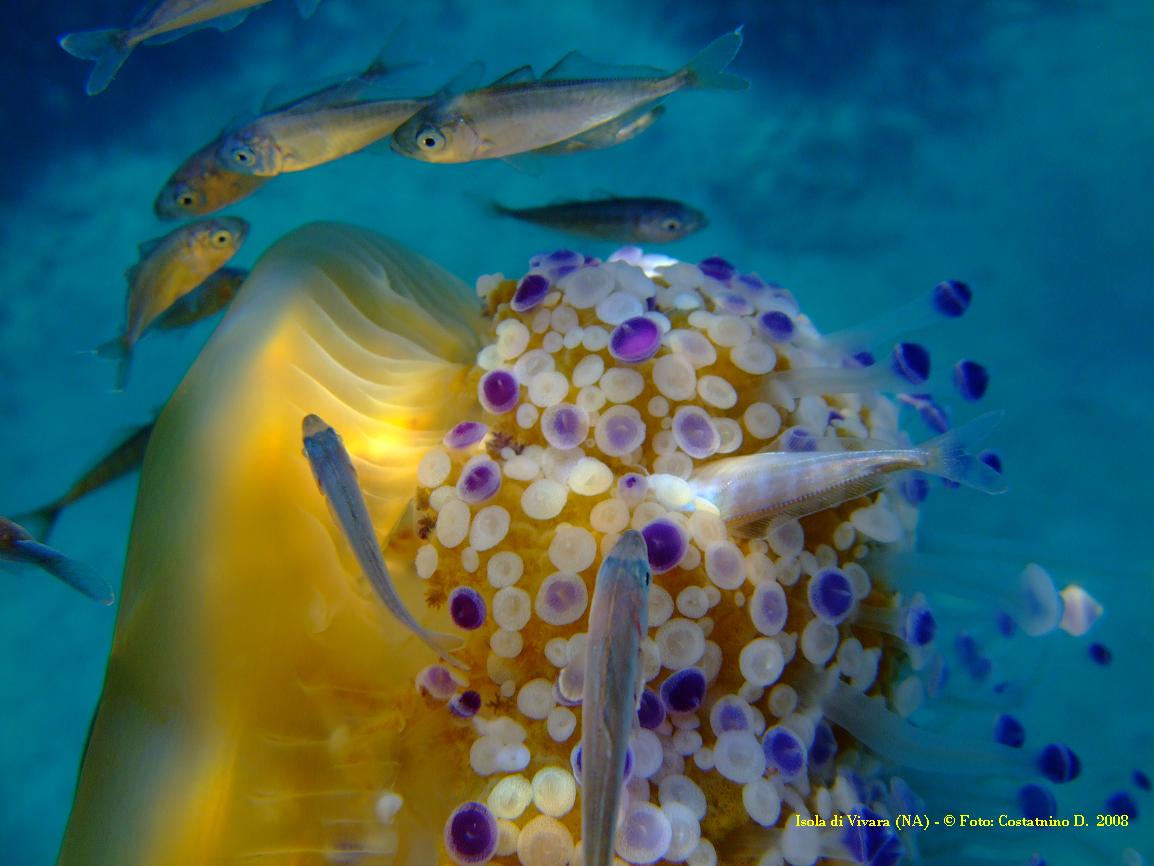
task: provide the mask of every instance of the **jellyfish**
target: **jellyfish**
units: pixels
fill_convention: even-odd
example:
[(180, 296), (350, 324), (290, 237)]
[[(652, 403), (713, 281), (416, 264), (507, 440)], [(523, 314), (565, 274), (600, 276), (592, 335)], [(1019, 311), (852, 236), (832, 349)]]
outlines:
[[(484, 276), (471, 288), (420, 256), (366, 230), (318, 223), (295, 231), (267, 252), (158, 421), (143, 471), (113, 648), (59, 863), (176, 866), (217, 863), (565, 866), (580, 860), (581, 788), (577, 762), (589, 598), (599, 564), (628, 528), (644, 536), (652, 572), (639, 704), (615, 845), (619, 862), (812, 866), (821, 859), (882, 865), (933, 854), (896, 820), (957, 785), (996, 789), (1000, 809), (1029, 819), (1054, 810), (1054, 791), (1079, 773), (1078, 754), (1066, 744), (1033, 742), (1024, 726), (919, 726), (915, 712), (955, 678), (998, 664), (974, 637), (959, 665), (942, 616), (917, 592), (917, 575), (891, 583), (885, 553), (914, 538), (921, 502), (895, 483), (754, 537), (734, 535), (713, 507), (684, 493), (695, 466), (763, 450), (844, 437), (903, 443), (898, 400), (854, 369), (832, 393), (767, 387), (767, 377), (790, 370), (844, 368), (846, 347), (823, 337), (789, 293), (714, 257), (697, 265), (627, 250), (604, 261), (565, 249), (535, 257), (522, 277)], [(421, 625), (461, 636), (460, 669), (450, 669), (384, 609), (358, 568), (301, 455), (301, 418), (320, 414), (343, 436), (399, 596)]]

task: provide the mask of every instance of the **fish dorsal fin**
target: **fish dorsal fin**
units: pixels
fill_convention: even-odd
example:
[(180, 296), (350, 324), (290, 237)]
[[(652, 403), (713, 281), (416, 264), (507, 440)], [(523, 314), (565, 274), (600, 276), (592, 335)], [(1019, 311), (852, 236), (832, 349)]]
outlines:
[(138, 244), (138, 255), (141, 260), (145, 259), (159, 248), (167, 236), (163, 237), (146, 240)]
[(435, 95), (438, 100), (447, 99), (466, 91), (476, 89), (481, 85), (481, 81), (484, 75), (484, 64), (480, 61), (473, 61), (465, 66), (440, 88)]
[(590, 59), (578, 51), (573, 51), (564, 56), (541, 76), (541, 80), (638, 78), (664, 77), (669, 74), (664, 70), (651, 67), (605, 64)]
[(262, 114), (274, 112), (293, 111), (315, 107), (322, 104), (327, 104), (327, 98), (342, 98), (335, 93), (344, 90), (346, 84), (358, 81), (357, 77), (346, 74), (337, 74), (302, 86), (298, 85), (279, 84), (269, 90), (259, 109)]
[(535, 74), (531, 65), (525, 65), (512, 70), (499, 78), (491, 82), (490, 87), (528, 82), (535, 80)]

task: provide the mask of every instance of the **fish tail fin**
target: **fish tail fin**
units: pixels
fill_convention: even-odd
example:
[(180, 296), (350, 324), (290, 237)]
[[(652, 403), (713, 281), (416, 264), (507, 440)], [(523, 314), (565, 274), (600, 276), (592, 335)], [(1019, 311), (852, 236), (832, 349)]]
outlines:
[(924, 443), (921, 447), (926, 454), (929, 462), (923, 469), (927, 472), (990, 494), (1004, 493), (1008, 488), (1002, 475), (972, 454), (973, 447), (988, 435), (1001, 419), (1003, 412), (990, 412)]
[(310, 18), (317, 8), (319, 4), (319, 0), (297, 0), (297, 7), (301, 18), (306, 19)]
[(37, 510), (12, 517), (13, 521), (26, 528), (32, 536), (45, 543), (53, 531), (64, 507), (62, 503), (52, 503)]
[(110, 585), (88, 567), (38, 542), (22, 541), (17, 543), (23, 553), (29, 555), (34, 562), (55, 577), (90, 598), (105, 606), (111, 606), (115, 600), (115, 594)]
[(716, 39), (700, 52), (682, 70), (690, 87), (719, 90), (742, 91), (749, 89), (749, 82), (741, 77), (724, 71), (737, 54), (742, 44), (742, 26)]
[(125, 44), (124, 31), (116, 29), (102, 29), (68, 34), (60, 38), (59, 45), (70, 54), (80, 59), (94, 61), (94, 66), (86, 84), (86, 93), (92, 96), (105, 90), (117, 73), (131, 52), (132, 46)]
[(95, 351), (99, 357), (117, 361), (118, 365), (114, 390), (123, 391), (127, 385), (132, 357), (132, 348), (123, 335), (122, 335), (99, 346)]

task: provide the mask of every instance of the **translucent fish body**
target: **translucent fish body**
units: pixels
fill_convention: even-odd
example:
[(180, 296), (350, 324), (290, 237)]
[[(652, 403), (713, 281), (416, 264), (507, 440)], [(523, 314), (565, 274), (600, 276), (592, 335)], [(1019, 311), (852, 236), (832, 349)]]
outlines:
[(827, 509), (878, 490), (888, 483), (893, 473), (924, 468), (930, 463), (925, 453), (914, 448), (843, 453), (765, 452), (750, 456), (716, 461), (700, 469), (690, 481), (694, 493), (714, 505), (733, 532), (748, 537), (763, 535), (775, 525)]

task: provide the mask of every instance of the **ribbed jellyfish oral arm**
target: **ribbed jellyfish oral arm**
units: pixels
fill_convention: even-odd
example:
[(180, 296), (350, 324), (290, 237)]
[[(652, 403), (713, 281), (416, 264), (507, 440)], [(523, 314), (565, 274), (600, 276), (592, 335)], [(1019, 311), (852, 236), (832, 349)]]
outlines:
[[(351, 227), (321, 224), (300, 228), (267, 251), (158, 421), (143, 469), (112, 655), (59, 861), (62, 866), (199, 866), (206, 863), (336, 862), (359, 854), (403, 865), (433, 863), (442, 817), (443, 781), (459, 771), (451, 756), (430, 746), (443, 728), (417, 724), (422, 709), (412, 681), (436, 657), (390, 619), (344, 547), (301, 451), (300, 418), (313, 411), (340, 427), (368, 497), (373, 523), (382, 534), (401, 520), (416, 487), (419, 456), (454, 424), (477, 389), (473, 364), (484, 334), (479, 303), (469, 288), (430, 262), (377, 236)], [(423, 585), (411, 574), (412, 533), (385, 552), (403, 599), (412, 611), (427, 611)], [(405, 806), (379, 817), (392, 785), (404, 790)], [(447, 625), (444, 611), (421, 616), (430, 628)]]

